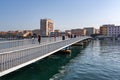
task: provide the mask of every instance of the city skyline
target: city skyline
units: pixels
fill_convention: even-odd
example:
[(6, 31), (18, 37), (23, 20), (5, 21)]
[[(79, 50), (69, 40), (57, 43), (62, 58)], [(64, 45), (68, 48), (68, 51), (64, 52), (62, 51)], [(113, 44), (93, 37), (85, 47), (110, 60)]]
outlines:
[(75, 28), (92, 27), (99, 28), (101, 25), (106, 24), (113, 24), (120, 25), (119, 23), (120, 21), (120, 15), (119, 17), (120, 11), (119, 9), (120, 5), (119, 6), (120, 2), (119, 0), (98, 0), (100, 1), (92, 0), (53, 0), (52, 1), (46, 0), (1, 0), (0, 3), (0, 31), (17, 30), (29, 29), (30, 30), (35, 29), (39, 29), (40, 25), (39, 23), (41, 18), (49, 18), (55, 21), (55, 29), (67, 30)]

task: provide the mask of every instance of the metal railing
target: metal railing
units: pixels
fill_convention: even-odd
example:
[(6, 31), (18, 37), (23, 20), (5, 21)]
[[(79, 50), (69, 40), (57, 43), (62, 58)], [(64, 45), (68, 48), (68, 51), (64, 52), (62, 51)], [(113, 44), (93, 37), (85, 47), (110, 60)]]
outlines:
[[(59, 51), (59, 50), (64, 48), (75, 43), (79, 41), (81, 41), (88, 38), (89, 37), (81, 37), (83, 38), (77, 37), (79, 38), (74, 38), (65, 40), (59, 41), (48, 43), (47, 43), (40, 45), (35, 45), (37, 46), (21, 49), (15, 50), (6, 52), (0, 53), (0, 73), (4, 71), (17, 66), (28, 62), (33, 60), (42, 56), (49, 55), (51, 55), (48, 53), (52, 53), (51, 54), (57, 51)], [(25, 66), (24, 64), (22, 67)]]
[[(4, 41), (0, 41), (0, 50), (5, 49), (17, 47), (22, 47), (26, 45), (37, 44), (38, 44), (37, 38), (33, 39), (28, 39), (16, 40)], [(54, 38), (52, 37), (50, 38), (41, 38), (41, 43), (45, 42), (49, 42), (47, 43), (52, 42), (54, 41)], [(57, 37), (56, 40), (56, 41), (61, 40), (61, 37)]]

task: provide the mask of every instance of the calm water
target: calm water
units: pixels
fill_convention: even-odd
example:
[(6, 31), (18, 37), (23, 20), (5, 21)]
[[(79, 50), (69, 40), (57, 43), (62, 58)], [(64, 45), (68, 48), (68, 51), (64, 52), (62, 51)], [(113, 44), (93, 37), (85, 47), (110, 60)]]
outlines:
[(56, 55), (52, 55), (35, 63), (30, 65), (10, 74), (0, 78), (0, 80), (120, 80), (120, 41), (112, 41), (106, 40), (108, 41), (93, 41), (89, 43), (90, 44), (84, 47), (73, 47), (71, 48), (72, 52), (71, 54), (67, 55), (60, 54), (60, 53)]

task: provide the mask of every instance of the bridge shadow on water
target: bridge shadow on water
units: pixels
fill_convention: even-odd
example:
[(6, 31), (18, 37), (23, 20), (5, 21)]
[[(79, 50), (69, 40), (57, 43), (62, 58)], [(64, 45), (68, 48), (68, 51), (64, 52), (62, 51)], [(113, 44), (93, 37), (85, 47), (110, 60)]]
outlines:
[(65, 54), (58, 52), (50, 56), (40, 60), (30, 65), (20, 69), (11, 73), (0, 78), (0, 80), (49, 80), (54, 74), (59, 73), (59, 69), (60, 70), (62, 66), (64, 66), (68, 63), (69, 63), (70, 60), (74, 58), (79, 54), (83, 55), (81, 54), (83, 53), (79, 53), (84, 49), (85, 49), (86, 46), (81, 47), (79, 46), (72, 46), (71, 49), (71, 54)]

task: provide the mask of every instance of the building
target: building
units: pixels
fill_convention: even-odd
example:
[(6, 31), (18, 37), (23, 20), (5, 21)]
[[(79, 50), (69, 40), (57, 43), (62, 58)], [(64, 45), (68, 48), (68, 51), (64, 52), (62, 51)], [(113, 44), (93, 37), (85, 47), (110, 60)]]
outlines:
[(26, 38), (30, 38), (33, 34), (31, 30), (24, 30), (23, 33), (23, 37)]
[(120, 26), (116, 26), (112, 24), (107, 24), (109, 25), (104, 25), (100, 27), (100, 33), (103, 35), (110, 37), (118, 37), (120, 34)]
[(72, 35), (81, 36), (85, 36), (86, 34), (86, 30), (82, 29), (72, 29), (71, 32)]
[(57, 30), (54, 30), (54, 32), (51, 32), (50, 36), (53, 37), (59, 37), (61, 32), (59, 29), (55, 29)]
[(111, 26), (115, 26), (113, 25), (102, 25), (100, 28), (100, 34), (104, 35), (105, 36), (109, 35), (108, 34), (108, 27)]
[(95, 34), (95, 28), (93, 27), (88, 27), (83, 29), (87, 30), (86, 31), (86, 36), (90, 36), (91, 34)]
[(50, 36), (51, 32), (54, 32), (54, 21), (50, 19), (41, 19), (40, 22), (41, 35), (42, 36)]
[(71, 34), (71, 30), (65, 30), (66, 36), (70, 36)]
[(99, 34), (100, 32), (100, 30), (99, 29), (95, 29), (95, 34)]
[(55, 32), (62, 32), (58, 29), (57, 29), (55, 30), (53, 31)]
[(120, 34), (120, 26), (108, 26), (108, 34), (106, 34), (110, 37), (118, 37)]

